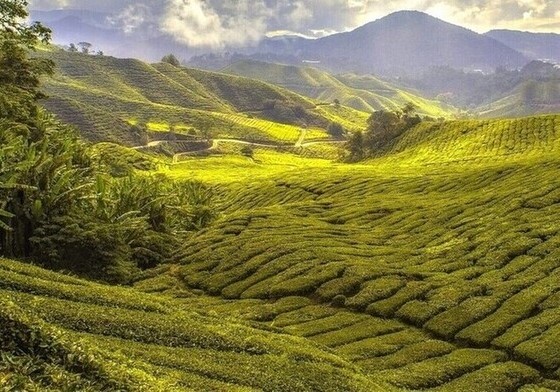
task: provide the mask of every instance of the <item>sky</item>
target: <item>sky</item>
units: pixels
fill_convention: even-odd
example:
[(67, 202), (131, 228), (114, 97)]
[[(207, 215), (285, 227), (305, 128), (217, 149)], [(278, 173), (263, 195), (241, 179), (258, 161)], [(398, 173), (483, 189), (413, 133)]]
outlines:
[(319, 37), (336, 32), (347, 31), (396, 11), (405, 9), (423, 11), (451, 23), (458, 24), (478, 32), (499, 28), (560, 33), (560, 0), (340, 0), (116, 0), (30, 0), (30, 8), (35, 10), (82, 9), (109, 13), (108, 23), (130, 34), (147, 28), (171, 35), (179, 42), (195, 47), (234, 47), (256, 42), (266, 35), (270, 36), (285, 33), (292, 33), (310, 37)]

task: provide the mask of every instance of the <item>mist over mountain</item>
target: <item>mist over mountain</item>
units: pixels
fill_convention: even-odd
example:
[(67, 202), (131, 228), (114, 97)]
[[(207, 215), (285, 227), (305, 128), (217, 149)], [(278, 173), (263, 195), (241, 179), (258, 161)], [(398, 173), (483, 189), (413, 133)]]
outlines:
[(503, 66), (515, 68), (526, 64), (526, 59), (521, 54), (490, 38), (482, 36), (470, 30), (441, 21), (424, 13), (413, 11), (402, 11), (387, 16), (348, 33), (339, 34), (320, 39), (313, 43), (305, 54), (328, 64), (334, 69), (366, 73), (373, 72), (385, 74), (392, 73), (400, 74), (422, 70), (432, 66), (445, 65), (455, 68), (464, 69), (491, 71), (498, 66)]
[(537, 33), (507, 30), (491, 30), (484, 35), (497, 40), (510, 47), (520, 52), (531, 59), (536, 59), (547, 60), (556, 62), (560, 62), (560, 34), (552, 33)]
[[(202, 46), (194, 48), (179, 42), (156, 26), (146, 22), (141, 28), (123, 29), (113, 15), (77, 10), (56, 11), (32, 13), (31, 20), (42, 20), (54, 30), (54, 42), (61, 44), (82, 41), (91, 42), (95, 48), (108, 54), (120, 57), (135, 57), (149, 61), (159, 60), (166, 53), (175, 53), (179, 59), (187, 61), (197, 55), (212, 54), (194, 62), (197, 66), (216, 69), (228, 65), (227, 57), (239, 54), (255, 59), (293, 64), (300, 64), (307, 61), (335, 73), (351, 72), (360, 73), (375, 73), (385, 75), (405, 75), (416, 74), (434, 66), (445, 66), (470, 71), (479, 70), (491, 73), (496, 67), (519, 68), (530, 61), (525, 55), (488, 35), (482, 35), (468, 29), (448, 23), (424, 13), (416, 11), (399, 11), (348, 32), (339, 33), (317, 39), (309, 39), (297, 36), (264, 37), (259, 43), (241, 47), (226, 47), (217, 52), (211, 48)], [(221, 63), (211, 64), (222, 56)], [(524, 50), (530, 59), (536, 57)], [(548, 45), (552, 52), (555, 47)]]
[[(351, 72), (360, 73), (373, 73), (385, 75), (405, 75), (416, 74), (435, 66), (447, 66), (462, 70), (492, 72), (498, 67), (514, 69), (520, 68), (529, 61), (523, 54), (488, 36), (481, 35), (465, 28), (448, 23), (424, 13), (415, 11), (399, 11), (349, 32), (335, 34), (319, 39), (306, 39), (299, 37), (276, 37), (263, 40), (249, 56), (250, 58), (270, 61), (283, 56), (284, 63), (309, 62), (335, 73)], [(196, 59), (195, 64), (205, 66), (201, 59)], [(248, 49), (239, 53), (251, 53)], [(267, 59), (265, 55), (271, 55), (272, 59)], [(212, 67), (211, 61), (207, 66)]]

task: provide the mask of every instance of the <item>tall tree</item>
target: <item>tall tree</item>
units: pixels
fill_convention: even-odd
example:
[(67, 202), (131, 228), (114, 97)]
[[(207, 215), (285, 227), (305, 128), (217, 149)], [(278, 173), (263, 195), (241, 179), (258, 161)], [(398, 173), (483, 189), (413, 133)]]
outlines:
[(52, 73), (54, 66), (52, 62), (44, 59), (30, 58), (28, 54), (29, 50), (33, 50), (41, 43), (48, 43), (51, 36), (50, 30), (37, 22), (29, 25), (20, 21), (28, 16), (26, 8), (28, 4), (26, 0), (0, 0), (0, 92), (0, 117), (26, 123), (37, 113), (35, 102), (44, 96), (39, 92), (40, 76)]
[(93, 45), (91, 43), (87, 42), (79, 42), (78, 45), (81, 49), (81, 52), (84, 54), (89, 54), (91, 49)]

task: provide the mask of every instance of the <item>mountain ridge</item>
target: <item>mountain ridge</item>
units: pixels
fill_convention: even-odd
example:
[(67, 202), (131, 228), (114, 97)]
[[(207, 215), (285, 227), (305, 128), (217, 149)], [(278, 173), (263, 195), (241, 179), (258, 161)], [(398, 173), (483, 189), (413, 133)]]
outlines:
[[(449, 65), (457, 68), (491, 70), (499, 66), (517, 68), (529, 61), (519, 52), (488, 36), (482, 35), (460, 26), (449, 23), (419, 11), (399, 11), (366, 24), (348, 32), (338, 33), (317, 39), (307, 39), (301, 37), (286, 39), (276, 37), (263, 39), (259, 44), (245, 47), (227, 48), (223, 52), (238, 53), (255, 56), (275, 56), (279, 59), (284, 59), (290, 63), (299, 63), (303, 60), (320, 60), (327, 69), (337, 72), (384, 73), (388, 74), (416, 72), (432, 65)], [(134, 55), (150, 61), (159, 60), (164, 54), (175, 52), (182, 59), (188, 60), (194, 56), (206, 53), (216, 53), (209, 48), (196, 48), (178, 44), (169, 37), (159, 34), (147, 38), (140, 33), (117, 35), (121, 45), (116, 45), (103, 37), (112, 26), (108, 25), (106, 30), (101, 29), (88, 40), (111, 55), (125, 56)], [(57, 33), (57, 30), (64, 31), (66, 26), (51, 15), (49, 21), (55, 28), (55, 42), (67, 45), (73, 36), (87, 39), (76, 32), (90, 30), (94, 28), (82, 17), (82, 27), (78, 24), (70, 27), (65, 34)], [(67, 16), (72, 13), (68, 11), (60, 15)]]

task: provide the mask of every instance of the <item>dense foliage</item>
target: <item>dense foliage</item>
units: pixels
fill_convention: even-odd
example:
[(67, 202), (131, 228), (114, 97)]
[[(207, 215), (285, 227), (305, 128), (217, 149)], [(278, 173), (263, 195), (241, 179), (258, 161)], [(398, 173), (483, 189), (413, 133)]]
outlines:
[(162, 178), (129, 176), (121, 179), (113, 178), (96, 151), (80, 141), (71, 129), (63, 125), (36, 105), (42, 95), (39, 89), (41, 75), (52, 73), (52, 62), (28, 58), (28, 51), (41, 41), (48, 41), (49, 31), (38, 24), (28, 28), (13, 21), (26, 15), (24, 1), (4, 2), (0, 4), (2, 11), (2, 30), (0, 34), (0, 219), (0, 253), (11, 257), (28, 258), (55, 268), (71, 270), (94, 278), (126, 282), (137, 269), (152, 267), (168, 258), (182, 233), (202, 227), (210, 220), (213, 214), (210, 204), (211, 195), (205, 187), (196, 183), (172, 183)]
[(350, 161), (357, 161), (374, 155), (384, 148), (390, 143), (408, 130), (417, 125), (422, 121), (419, 115), (415, 114), (415, 106), (411, 103), (407, 103), (402, 109), (395, 111), (388, 111), (382, 110), (374, 112), (369, 118), (367, 122), (367, 129), (363, 132), (357, 132), (350, 137), (347, 146)]

